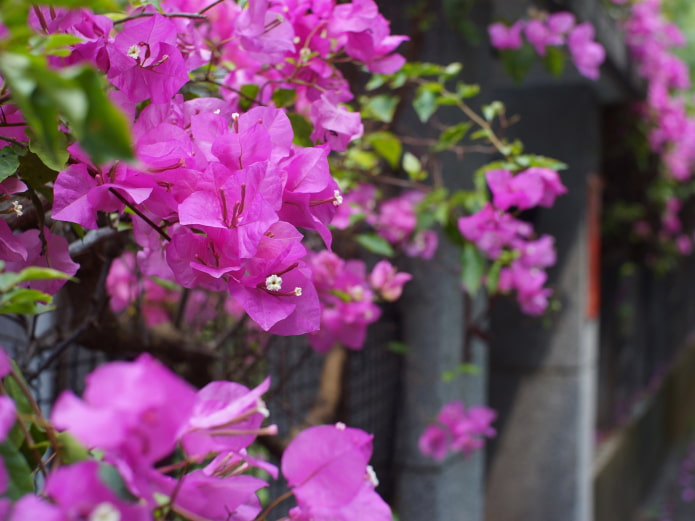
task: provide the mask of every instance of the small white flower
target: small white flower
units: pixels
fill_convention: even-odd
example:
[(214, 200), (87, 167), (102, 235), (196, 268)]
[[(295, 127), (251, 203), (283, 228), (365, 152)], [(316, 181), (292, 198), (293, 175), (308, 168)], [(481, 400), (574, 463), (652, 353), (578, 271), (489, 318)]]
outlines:
[(333, 205), (336, 206), (340, 206), (343, 202), (343, 197), (338, 189), (334, 191), (334, 196)]
[(23, 205), (21, 204), (17, 201), (13, 201), (11, 211), (15, 213), (18, 217), (23, 215)]
[(89, 515), (88, 521), (121, 521), (121, 513), (112, 503), (104, 502), (97, 505), (92, 511)]
[(379, 485), (379, 481), (377, 477), (376, 473), (371, 465), (367, 465), (366, 470), (368, 479), (375, 488)]
[(138, 59), (140, 55), (140, 48), (138, 45), (134, 44), (135, 45), (130, 46), (127, 52), (127, 56), (131, 57), (133, 59)]
[(300, 287), (295, 287), (294, 290), (294, 294), (297, 296), (301, 296), (302, 294), (302, 288)]
[(335, 424), (335, 427), (339, 430), (344, 430), (346, 429), (346, 425), (342, 422), (339, 422)]
[(282, 278), (276, 274), (272, 274), (266, 278), (265, 284), (268, 291), (277, 291), (281, 290), (282, 286)]

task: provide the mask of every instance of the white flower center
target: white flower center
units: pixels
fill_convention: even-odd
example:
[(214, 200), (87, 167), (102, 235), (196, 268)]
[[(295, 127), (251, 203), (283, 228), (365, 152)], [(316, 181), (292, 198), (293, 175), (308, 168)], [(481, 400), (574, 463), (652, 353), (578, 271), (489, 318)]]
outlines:
[(140, 55), (140, 48), (138, 45), (134, 44), (129, 48), (127, 52), (127, 56), (131, 57), (133, 59), (138, 59)]
[(379, 481), (377, 477), (376, 473), (371, 465), (367, 465), (366, 470), (368, 479), (375, 488), (379, 485)]
[(302, 294), (302, 288), (300, 287), (295, 287), (294, 290), (294, 294), (297, 296), (301, 296)]
[(88, 518), (88, 521), (121, 521), (121, 513), (112, 503), (104, 502), (99, 504), (93, 509)]
[(282, 286), (282, 278), (276, 274), (272, 274), (266, 278), (265, 284), (268, 291), (277, 291), (281, 290)]
[(334, 191), (334, 196), (333, 205), (336, 206), (340, 206), (343, 202), (343, 197), (338, 189)]

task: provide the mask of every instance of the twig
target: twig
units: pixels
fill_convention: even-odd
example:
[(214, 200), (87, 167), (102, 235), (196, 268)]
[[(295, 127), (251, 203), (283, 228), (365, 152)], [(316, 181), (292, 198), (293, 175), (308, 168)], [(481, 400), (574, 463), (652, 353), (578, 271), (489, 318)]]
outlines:
[(113, 188), (110, 186), (109, 191), (114, 195), (124, 204), (156, 231), (158, 232), (161, 237), (168, 241), (171, 241), (171, 237), (159, 226), (157, 225), (137, 208), (126, 199)]

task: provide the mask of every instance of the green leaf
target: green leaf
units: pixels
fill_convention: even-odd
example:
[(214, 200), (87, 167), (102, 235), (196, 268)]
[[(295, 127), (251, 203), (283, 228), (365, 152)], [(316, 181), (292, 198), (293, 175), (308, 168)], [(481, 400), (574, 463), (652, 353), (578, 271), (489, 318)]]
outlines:
[(458, 83), (456, 92), (458, 96), (464, 99), (471, 98), (479, 94), (480, 90), (480, 86), (476, 84), (472, 84)]
[(58, 450), (60, 458), (64, 464), (70, 464), (85, 460), (89, 458), (89, 451), (68, 432), (64, 431), (57, 434), (57, 438), (59, 446)]
[(440, 134), (438, 143), (435, 147), (435, 151), (443, 151), (458, 144), (465, 136), (470, 129), (472, 125), (470, 122), (462, 122), (447, 128)]
[(118, 470), (112, 465), (103, 462), (99, 462), (99, 468), (98, 473), (100, 481), (110, 489), (122, 500), (134, 502), (138, 500), (131, 494)]
[(294, 135), (293, 142), (297, 145), (307, 147), (313, 146), (313, 143), (310, 137), (313, 131), (313, 126), (309, 120), (298, 114), (290, 112), (288, 115), (291, 123)]
[(402, 152), (402, 146), (401, 142), (393, 133), (386, 131), (382, 131), (380, 132), (376, 132), (368, 136), (368, 141), (377, 153), (386, 160), (393, 169), (397, 169)]
[(547, 168), (558, 171), (566, 169), (567, 165), (564, 163), (555, 159), (537, 155), (527, 154), (525, 155), (520, 155), (514, 158), (514, 162), (522, 168), (539, 167)]
[(20, 160), (20, 156), (26, 155), (26, 150), (17, 146), (9, 146), (0, 149), (0, 182), (15, 174), (19, 166)]
[(548, 71), (556, 77), (561, 76), (564, 69), (565, 61), (565, 55), (561, 48), (556, 46), (546, 46), (546, 54), (543, 61)]
[(373, 253), (389, 257), (392, 257), (395, 253), (390, 243), (380, 236), (376, 234), (368, 233), (370, 234), (358, 234), (355, 238), (358, 243), (367, 250)]
[(17, 176), (30, 186), (33, 190), (39, 190), (48, 183), (55, 181), (58, 172), (46, 165), (36, 153), (30, 152), (20, 158), (20, 163)]
[(490, 122), (496, 117), (504, 112), (504, 106), (502, 102), (498, 101), (493, 101), (493, 102), (482, 107), (482, 112), (485, 119)]
[(247, 84), (240, 87), (239, 107), (244, 111), (248, 110), (254, 105), (255, 101), (260, 89), (259, 85), (253, 84)]
[(389, 123), (392, 121), (398, 102), (398, 97), (390, 95), (383, 94), (372, 97), (363, 96), (361, 99), (363, 106), (363, 115), (385, 123)]
[(85, 67), (74, 78), (75, 82), (82, 90), (86, 97), (88, 105), (86, 116), (82, 121), (72, 121), (72, 127), (81, 145), (95, 164), (102, 164), (110, 160), (121, 159), (129, 160), (133, 157), (130, 126), (126, 117), (109, 99), (99, 76), (95, 70)]
[(452, 381), (458, 376), (463, 374), (474, 375), (478, 375), (482, 373), (480, 367), (475, 364), (469, 363), (459, 364), (456, 368), (446, 371), (442, 374), (443, 381), (447, 382)]
[(378, 165), (379, 161), (377, 155), (372, 152), (355, 148), (348, 149), (347, 158), (348, 162), (352, 165), (363, 170), (368, 171), (374, 170)]
[(5, 440), (0, 446), (0, 456), (2, 459), (9, 478), (8, 488), (4, 495), (13, 500), (17, 500), (27, 494), (34, 492), (34, 484), (31, 469), (24, 457), (16, 446), (9, 440)]
[(386, 345), (387, 350), (397, 354), (403, 355), (407, 353), (411, 348), (406, 343), (398, 341), (389, 341)]
[(403, 160), (402, 162), (404, 170), (412, 180), (418, 180), (422, 179), (422, 166), (420, 160), (413, 154), (407, 151), (403, 156)]
[(72, 276), (54, 269), (34, 266), (31, 266), (19, 272), (10, 272), (0, 273), (0, 292), (7, 291), (13, 287), (23, 282), (35, 280), (43, 280), (72, 279)]
[(536, 53), (530, 45), (526, 44), (518, 50), (502, 50), (498, 52), (500, 56), (505, 70), (512, 78), (515, 82), (520, 83), (528, 73), (536, 59)]
[(38, 290), (23, 288), (15, 288), (0, 296), (0, 313), (5, 314), (26, 314), (35, 315), (48, 310), (40, 304), (48, 304), (52, 302), (52, 296)]
[(478, 140), (476, 139), (487, 138), (491, 135), (490, 134), (488, 130), (483, 128), (478, 130), (471, 135), (471, 139)]
[(461, 281), (466, 290), (471, 296), (475, 296), (481, 287), (486, 265), (486, 260), (480, 251), (471, 242), (466, 242), (463, 247), (461, 257)]
[(365, 87), (366, 91), (371, 91), (376, 89), (384, 85), (386, 81), (387, 76), (380, 74), (373, 74), (369, 81), (367, 83)]
[(280, 108), (284, 107), (288, 107), (295, 103), (296, 97), (296, 91), (293, 89), (281, 89), (274, 91), (271, 98), (276, 107)]
[(437, 101), (436, 103), (437, 97), (431, 88), (430, 89), (423, 85), (418, 88), (413, 102), (413, 106), (421, 122), (426, 123), (438, 108)]
[(487, 291), (491, 294), (496, 293), (498, 289), (499, 279), (502, 266), (502, 262), (496, 261), (491, 267), (488, 272), (486, 280), (486, 285)]

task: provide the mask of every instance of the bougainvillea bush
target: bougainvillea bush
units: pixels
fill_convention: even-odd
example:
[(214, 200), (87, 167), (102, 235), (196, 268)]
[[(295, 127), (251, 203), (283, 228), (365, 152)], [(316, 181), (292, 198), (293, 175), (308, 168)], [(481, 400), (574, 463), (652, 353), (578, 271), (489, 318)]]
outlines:
[[(382, 304), (398, 300), (411, 276), (396, 267), (403, 256), (432, 259), (442, 239), (461, 247), (461, 291), (513, 295), (524, 313), (540, 316), (553, 298), (545, 270), (555, 263), (554, 238), (536, 233), (520, 212), (550, 206), (567, 191), (560, 176), (562, 162), (525, 151), (522, 143), (500, 137), (509, 121), (502, 103), (493, 102), (475, 111), (470, 104), (480, 88), (458, 81), (461, 64), (407, 63), (396, 49), (409, 38), (393, 34), (373, 0), (338, 3), (321, 0), (167, 0), (128, 3), (61, 1), (40, 6), (21, 1), (0, 7), (0, 212), (0, 310), (28, 330), (28, 349), (12, 352), (19, 364), (2, 358), (2, 508), (7, 519), (127, 519), (264, 520), (282, 500), (295, 498), (288, 518), (300, 520), (391, 519), (391, 512), (375, 491), (376, 477), (369, 466), (371, 435), (341, 424), (312, 426), (286, 441), (280, 467), (289, 492), (261, 505), (258, 492), (280, 473), (251, 449), (255, 438), (277, 434), (262, 400), (271, 383), (253, 363), (271, 349), (273, 335), (304, 335), (317, 353), (363, 348), (368, 326), (380, 318)], [(605, 55), (588, 23), (578, 23), (570, 13), (535, 14), (533, 20), (490, 26), (491, 42), (510, 64), (513, 52), (531, 49), (555, 68), (565, 48), (581, 74), (595, 80)], [(419, 442), (422, 451), (440, 460), (451, 452), (472, 453), (494, 434), (494, 412), (483, 406), (454, 402), (443, 407)], [(35, 402), (20, 369), (34, 379), (76, 341), (116, 358), (89, 374), (81, 398), (68, 391), (60, 395), (46, 417)], [(444, 186), (436, 166), (438, 153), (482, 151), (493, 161), (471, 174), (472, 189), (453, 191)], [(424, 140), (398, 129), (395, 113), (406, 101), (424, 124), (442, 107), (460, 113), (460, 122), (441, 130), (436, 139)], [(193, 376), (198, 390), (149, 354), (135, 356), (141, 343), (185, 374), (189, 364), (203, 360), (208, 370)], [(64, 312), (55, 333), (37, 335), (35, 315), (57, 308)], [(238, 355), (233, 364), (210, 363), (231, 344)], [(370, 77), (357, 96), (348, 78)]]

